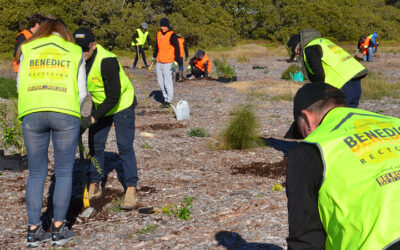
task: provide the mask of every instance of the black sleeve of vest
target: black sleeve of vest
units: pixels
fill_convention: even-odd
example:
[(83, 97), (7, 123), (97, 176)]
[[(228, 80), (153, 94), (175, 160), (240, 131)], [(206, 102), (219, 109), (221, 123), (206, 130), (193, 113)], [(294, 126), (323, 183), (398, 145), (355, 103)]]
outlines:
[(371, 38), (369, 42), (369, 47), (375, 47), (375, 45), (373, 41), (372, 40)]
[(25, 36), (22, 34), (21, 33), (18, 37), (17, 35), (16, 42), (14, 50), (13, 56), (15, 59), (15, 57), (17, 53), (18, 49), (22, 43), (26, 40)]
[(151, 39), (149, 34), (147, 37), (147, 43), (150, 47), (152, 44), (151, 43)]
[(170, 38), (170, 44), (174, 47), (175, 53), (175, 61), (179, 61), (178, 60), (180, 56), (180, 49), (177, 35), (174, 33), (173, 33)]
[(158, 52), (158, 41), (156, 40), (154, 48), (153, 57), (156, 58), (157, 58)]
[(286, 193), (288, 200), (289, 236), (287, 239), (288, 249), (324, 249), (325, 243), (325, 233), (320, 218), (318, 208), (318, 192), (320, 188), (323, 174), (323, 166), (319, 151), (314, 145), (304, 143), (300, 143), (288, 152), (286, 187)]
[(320, 46), (318, 45), (312, 45), (314, 46), (307, 47), (305, 50), (306, 58), (308, 63), (314, 74), (312, 74), (307, 70), (308, 74), (308, 78), (309, 78), (311, 82), (324, 82), (325, 78), (325, 75), (321, 60), (322, 56), (322, 51)]
[(184, 41), (183, 46), (184, 46), (185, 58), (187, 59), (189, 55), (188, 53), (188, 49), (186, 43), (186, 41)]
[(117, 104), (120, 97), (121, 91), (121, 85), (119, 75), (119, 64), (117, 58), (104, 58), (101, 63), (101, 75), (102, 75), (106, 98), (102, 103), (98, 105), (97, 110), (92, 109), (92, 116), (97, 120), (102, 117)]
[(137, 42), (136, 38), (138, 38), (138, 33), (135, 29), (135, 31), (132, 37), (132, 41), (136, 43)]

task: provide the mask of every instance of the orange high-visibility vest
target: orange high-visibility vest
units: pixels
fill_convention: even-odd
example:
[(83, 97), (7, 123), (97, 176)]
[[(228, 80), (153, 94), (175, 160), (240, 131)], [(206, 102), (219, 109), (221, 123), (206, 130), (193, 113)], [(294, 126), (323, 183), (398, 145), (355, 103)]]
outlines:
[(207, 61), (208, 63), (207, 72), (210, 73), (211, 71), (211, 63), (208, 56), (205, 53), (203, 59), (199, 60), (198, 61), (196, 57), (196, 59), (193, 63), (195, 67), (199, 68), (200, 69), (204, 72), (205, 72), (205, 68), (204, 65)]
[(371, 39), (370, 37), (366, 37), (366, 38), (362, 44), (361, 43), (362, 53), (363, 55), (367, 55), (368, 50), (370, 41)]
[[(27, 30), (24, 30), (18, 34), (17, 37), (22, 34), (24, 35), (25, 39), (26, 40), (30, 38), (31, 36), (32, 38), (32, 34), (31, 32)], [(13, 62), (13, 68), (15, 73), (17, 73), (19, 68), (19, 65), (16, 59), (14, 59)], [(17, 41), (18, 40), (15, 40), (15, 44)]]
[(170, 29), (164, 36), (160, 30), (157, 35), (158, 53), (157, 58), (157, 62), (162, 63), (173, 63), (175, 60), (175, 48), (170, 43), (170, 39), (172, 35), (175, 33), (171, 30)]
[(180, 57), (183, 58), (184, 56), (184, 40), (185, 42), (184, 38), (180, 37), (179, 36), (178, 40), (180, 51)]

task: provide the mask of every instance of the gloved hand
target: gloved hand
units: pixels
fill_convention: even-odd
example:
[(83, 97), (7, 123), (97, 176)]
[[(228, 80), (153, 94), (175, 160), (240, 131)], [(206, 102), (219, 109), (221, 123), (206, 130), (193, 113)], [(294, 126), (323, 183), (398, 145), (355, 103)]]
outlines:
[(175, 70), (178, 68), (178, 64), (175, 60), (172, 65), (172, 69)]
[(154, 63), (156, 62), (156, 58), (154, 56), (152, 59), (153, 64)]
[(136, 46), (136, 45), (132, 40), (131, 45), (132, 46)]
[(149, 49), (152, 49), (152, 45), (149, 45)]
[(88, 128), (92, 125), (92, 121), (91, 116), (87, 116), (89, 117), (82, 117), (80, 124), (80, 134), (83, 134), (86, 130)]
[(190, 65), (187, 67), (187, 71), (191, 72), (192, 68)]

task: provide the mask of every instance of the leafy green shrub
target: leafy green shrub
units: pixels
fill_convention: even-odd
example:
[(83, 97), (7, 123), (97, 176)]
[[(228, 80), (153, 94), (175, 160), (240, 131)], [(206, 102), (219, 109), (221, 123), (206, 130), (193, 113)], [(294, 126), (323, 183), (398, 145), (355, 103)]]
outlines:
[(191, 130), (187, 132), (187, 135), (190, 137), (208, 137), (211, 135), (203, 128), (192, 128)]
[(220, 77), (231, 78), (234, 76), (236, 76), (236, 72), (233, 66), (229, 65), (224, 58), (223, 60), (218, 59), (214, 59), (214, 61), (213, 62), (216, 69), (217, 76)]
[(13, 99), (8, 102), (0, 104), (0, 126), (2, 131), (1, 136), (1, 145), (5, 150), (10, 148), (17, 151), (18, 153), (23, 154), (25, 153), (24, 140), (23, 142), (22, 128), (21, 124), (17, 120), (18, 114), (17, 103), (17, 99)]
[(253, 111), (251, 106), (247, 105), (241, 105), (232, 112), (233, 115), (229, 122), (228, 127), (222, 132), (221, 139), (221, 149), (244, 149), (251, 148), (262, 145), (263, 143), (259, 136), (257, 131), (259, 124), (256, 116)]
[(10, 99), (11, 98), (16, 98), (17, 96), (16, 80), (4, 78), (0, 77), (0, 98)]
[(287, 80), (291, 80), (291, 78), (290, 73), (294, 74), (296, 71), (300, 71), (301, 69), (295, 64), (291, 64), (282, 74), (281, 79)]
[(162, 208), (161, 213), (162, 214), (169, 216), (173, 216), (178, 218), (182, 220), (189, 220), (190, 216), (193, 212), (189, 209), (193, 207), (192, 206), (193, 197), (186, 196), (184, 200), (179, 206), (173, 203), (169, 205), (167, 204)]

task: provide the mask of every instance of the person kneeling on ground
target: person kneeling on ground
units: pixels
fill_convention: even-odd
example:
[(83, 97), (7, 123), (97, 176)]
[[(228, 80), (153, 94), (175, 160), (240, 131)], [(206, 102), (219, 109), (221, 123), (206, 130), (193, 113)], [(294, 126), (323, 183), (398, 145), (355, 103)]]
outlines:
[[(123, 70), (118, 61), (117, 56), (96, 43), (94, 35), (91, 30), (84, 28), (80, 28), (74, 32), (75, 42), (82, 47), (84, 57), (86, 61), (87, 83), (88, 89), (92, 96), (93, 104), (91, 115), (87, 117), (82, 118), (81, 125), (81, 134), (89, 127), (89, 144), (90, 152), (100, 166), (103, 174), (104, 172), (104, 151), (107, 137), (113, 123), (115, 126), (115, 131), (118, 149), (122, 162), (125, 193), (124, 201), (120, 206), (121, 209), (133, 209), (137, 202), (137, 189), (136, 189), (138, 178), (136, 158), (133, 146), (135, 131), (135, 115), (134, 110), (136, 102), (135, 101), (134, 89), (130, 80)], [(102, 187), (100, 183), (103, 177), (97, 171), (96, 167), (91, 164), (90, 173), (89, 199), (100, 198), (102, 195)]]
[(400, 119), (364, 110), (346, 107), (345, 95), (340, 90), (325, 83), (309, 83), (300, 88), (295, 95), (293, 109), (294, 121), (288, 137), (293, 138), (293, 133), (300, 134), (304, 140), (288, 152), (286, 193), (288, 198), (289, 235), (287, 239), (288, 249), (400, 249), (400, 216), (398, 212), (400, 205), (398, 197), (400, 190), (400, 168), (399, 164), (400, 132)]
[(187, 75), (187, 78), (191, 78), (189, 77), (193, 76), (196, 78), (204, 77), (208, 77), (208, 75), (211, 71), (211, 63), (208, 56), (207, 56), (203, 50), (198, 50), (195, 55), (189, 62), (188, 70), (192, 73)]

